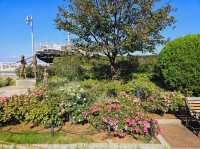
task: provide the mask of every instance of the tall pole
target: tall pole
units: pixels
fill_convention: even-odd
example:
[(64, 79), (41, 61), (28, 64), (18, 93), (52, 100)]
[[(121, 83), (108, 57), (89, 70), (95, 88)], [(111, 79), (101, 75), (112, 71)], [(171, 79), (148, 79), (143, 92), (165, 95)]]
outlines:
[(33, 22), (32, 20), (31, 30), (32, 44), (32, 55), (36, 54), (35, 53), (35, 48), (34, 41), (34, 37), (33, 26)]
[(35, 50), (34, 37), (33, 25), (33, 21), (32, 16), (27, 16), (26, 19), (26, 24), (30, 26), (31, 28), (31, 32), (32, 46), (32, 57), (35, 53)]

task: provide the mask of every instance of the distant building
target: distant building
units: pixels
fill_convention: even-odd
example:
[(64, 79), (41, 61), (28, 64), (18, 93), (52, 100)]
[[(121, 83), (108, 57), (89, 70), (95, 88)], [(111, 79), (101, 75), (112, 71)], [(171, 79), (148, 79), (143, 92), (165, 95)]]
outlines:
[(16, 68), (19, 67), (19, 64), (14, 63), (10, 62), (0, 62), (0, 72), (15, 72)]

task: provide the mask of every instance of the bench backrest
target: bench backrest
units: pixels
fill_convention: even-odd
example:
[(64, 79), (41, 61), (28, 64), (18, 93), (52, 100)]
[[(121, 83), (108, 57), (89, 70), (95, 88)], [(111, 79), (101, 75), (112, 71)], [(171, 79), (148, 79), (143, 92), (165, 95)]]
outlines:
[(186, 103), (186, 104), (188, 108), (191, 113), (196, 112), (200, 112), (200, 97), (186, 97), (186, 101), (185, 99)]

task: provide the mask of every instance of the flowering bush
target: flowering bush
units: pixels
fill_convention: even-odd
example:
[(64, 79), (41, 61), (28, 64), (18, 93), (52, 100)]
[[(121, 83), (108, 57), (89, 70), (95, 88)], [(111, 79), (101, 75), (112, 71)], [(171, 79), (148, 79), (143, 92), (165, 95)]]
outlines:
[(166, 113), (167, 112), (175, 112), (179, 110), (179, 108), (183, 107), (184, 102), (183, 101), (183, 95), (179, 92), (159, 92), (159, 94), (149, 96), (144, 102), (142, 102), (143, 107), (146, 111), (159, 113), (162, 114)]
[[(86, 91), (82, 88), (80, 86), (78, 83), (73, 83), (71, 84), (67, 84), (67, 85), (60, 88), (59, 89), (60, 92), (59, 93), (61, 97), (60, 98), (60, 102), (62, 102), (62, 105), (60, 109), (60, 114), (64, 116), (68, 115), (69, 119), (71, 118), (71, 122), (72, 121), (76, 123), (80, 123), (84, 122), (85, 119), (84, 116), (86, 117), (86, 115), (83, 116), (82, 113), (87, 110), (89, 110), (89, 107), (93, 100)], [(95, 113), (95, 109), (92, 110), (94, 110), (93, 112)]]
[(106, 130), (114, 135), (120, 138), (124, 137), (127, 134), (129, 134), (136, 138), (140, 137), (151, 138), (158, 134), (159, 133), (159, 129), (158, 125), (156, 121), (149, 118), (147, 114), (147, 113), (144, 112), (142, 107), (132, 98), (124, 98), (122, 97), (115, 101), (112, 101), (98, 105), (96, 104), (91, 107), (89, 111), (82, 112), (83, 117), (85, 122), (88, 122), (98, 129), (102, 129)]
[[(47, 99), (46, 95), (47, 93), (46, 88), (40, 87), (41, 88), (37, 88), (29, 93), (28, 95), (23, 95), (17, 96), (17, 95), (7, 98), (9, 97), (0, 97), (0, 121), (1, 125), (4, 125), (10, 123), (28, 122), (30, 122), (34, 124), (34, 125), (38, 125), (49, 126), (55, 118), (52, 111), (53, 111), (52, 108), (57, 106), (51, 106), (52, 102)], [(56, 125), (61, 123), (59, 119), (56, 123)]]
[(7, 103), (9, 98), (6, 96), (0, 96), (0, 103), (3, 104)]
[(100, 111), (100, 108), (98, 106), (94, 105), (90, 108), (90, 110), (91, 114), (96, 115), (98, 115)]
[(44, 95), (47, 90), (47, 88), (45, 87), (39, 87), (34, 90), (32, 91), (31, 92), (29, 95), (38, 99), (43, 99), (44, 97)]
[(119, 102), (113, 102), (105, 104), (107, 105), (107, 110), (108, 112), (112, 112), (114, 110), (115, 111), (119, 111), (121, 107)]

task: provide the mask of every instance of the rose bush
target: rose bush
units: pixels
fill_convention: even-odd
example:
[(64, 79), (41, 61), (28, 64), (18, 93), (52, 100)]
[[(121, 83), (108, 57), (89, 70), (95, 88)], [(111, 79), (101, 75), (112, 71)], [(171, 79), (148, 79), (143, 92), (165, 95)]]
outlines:
[(84, 122), (88, 122), (94, 126), (95, 128), (100, 129), (106, 130), (113, 135), (121, 138), (128, 134), (132, 135), (135, 138), (143, 137), (148, 139), (156, 136), (159, 132), (159, 128), (157, 122), (157, 121), (150, 119), (147, 114), (143, 109), (138, 101), (133, 98), (127, 98), (122, 95), (117, 100), (104, 103), (98, 105), (96, 104), (94, 105), (86, 111), (82, 112), (82, 115)]
[(142, 102), (141, 102), (144, 109), (149, 112), (158, 113), (162, 115), (163, 114), (169, 112), (175, 113), (176, 112), (181, 108), (184, 106), (184, 96), (179, 92), (158, 92), (157, 94), (153, 94), (149, 96)]

